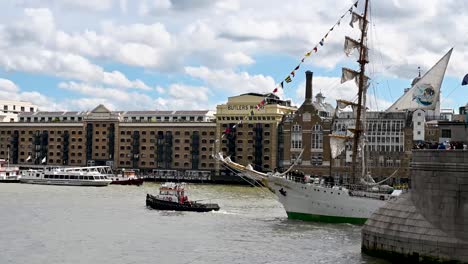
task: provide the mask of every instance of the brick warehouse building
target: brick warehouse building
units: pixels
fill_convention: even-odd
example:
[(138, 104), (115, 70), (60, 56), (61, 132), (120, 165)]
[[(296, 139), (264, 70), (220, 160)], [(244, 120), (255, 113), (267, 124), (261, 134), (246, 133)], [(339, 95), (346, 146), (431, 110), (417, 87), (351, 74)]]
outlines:
[[(278, 128), (284, 115), (294, 112), (297, 108), (292, 106), (290, 101), (280, 100), (275, 94), (264, 94), (248, 93), (237, 96), (229, 97), (226, 104), (217, 105), (216, 118), (216, 134), (218, 139), (222, 138), (220, 144), (216, 144), (216, 152), (222, 151), (226, 155), (230, 156), (233, 161), (242, 164), (251, 164), (256, 170), (263, 171), (270, 171), (277, 167), (281, 159), (282, 151), (279, 139)], [(257, 110), (256, 107), (264, 99), (266, 103)], [(222, 137), (222, 133), (228, 128), (231, 131)]]
[(215, 144), (216, 139), (221, 138), (222, 131), (229, 125), (233, 125), (250, 112), (242, 108), (253, 107), (267, 96), (269, 102), (231, 133), (230, 138), (230, 154), (235, 154), (233, 158), (242, 162), (259, 164), (261, 169), (267, 171), (278, 166), (277, 151), (277, 127), (284, 114), (297, 110), (287, 101), (282, 101), (274, 95), (246, 94), (229, 98), (227, 104), (219, 105), (216, 121), (211, 111), (110, 111), (103, 104), (88, 112), (46, 112), (24, 113), (19, 116), (19, 122), (3, 123), (0, 127), (0, 158), (10, 158), (10, 163), (22, 166), (42, 165), (61, 166), (83, 166), (108, 165), (117, 168), (133, 168), (148, 172), (154, 169), (189, 170), (211, 171), (212, 174), (219, 175), (219, 166), (211, 156), (216, 151), (222, 150), (228, 154), (227, 137), (219, 144)]
[(3, 123), (0, 127), (0, 158), (7, 159), (9, 150), (10, 163), (23, 165), (55, 165), (76, 166), (109, 165), (115, 168), (136, 168), (144, 170), (149, 170), (157, 168), (166, 169), (191, 170), (214, 170), (215, 162), (210, 156), (215, 138), (216, 124), (208, 111), (147, 111), (113, 112), (101, 105), (89, 112), (39, 112), (21, 117), (23, 121), (11, 123)]
[[(332, 176), (335, 181), (348, 181), (351, 174), (351, 145), (340, 155), (335, 159), (331, 159), (328, 133), (330, 134), (334, 109), (330, 104), (325, 103), (322, 94), (318, 93), (315, 101), (312, 101), (313, 88), (312, 83), (313, 72), (307, 71), (306, 78), (305, 101), (297, 111), (285, 117), (280, 126), (280, 146), (283, 150), (283, 158), (279, 163), (281, 168), (285, 169), (297, 159), (302, 149), (305, 149), (296, 168), (308, 174), (315, 176)], [(409, 165), (411, 157), (411, 151), (413, 144), (413, 133), (411, 118), (411, 114), (403, 112), (376, 112), (368, 111), (366, 120), (367, 134), (366, 154), (367, 167), (374, 179), (381, 180), (387, 177), (400, 168), (396, 175), (396, 182), (405, 181), (409, 175)], [(333, 133), (338, 134), (346, 133), (348, 127), (355, 127), (354, 112), (340, 112), (333, 123)]]
[[(19, 115), (19, 122), (4, 123), (0, 124), (0, 158), (7, 159), (9, 150), (10, 163), (25, 166), (31, 165), (76, 166), (109, 165), (115, 168), (132, 168), (148, 171), (155, 169), (185, 170), (198, 170), (209, 171), (215, 175), (222, 175), (226, 172), (210, 155), (221, 151), (242, 165), (251, 164), (257, 170), (266, 172), (279, 168), (287, 168), (296, 158), (303, 147), (304, 153), (297, 168), (311, 175), (322, 176), (331, 175), (340, 180), (349, 177), (350, 166), (345, 153), (331, 162), (328, 135), (334, 108), (325, 102), (321, 93), (317, 94), (316, 101), (312, 101), (312, 72), (306, 72), (306, 94), (304, 102), (299, 109), (291, 105), (291, 101), (283, 101), (273, 94), (262, 94), (250, 93), (229, 97), (226, 104), (217, 105), (216, 114), (208, 111), (111, 111), (101, 105), (88, 112), (26, 112)], [(402, 178), (406, 177), (413, 140), (411, 122), (404, 113), (369, 113), (367, 122), (369, 127), (370, 169), (378, 179), (390, 174), (398, 167), (403, 167)], [(334, 125), (334, 131), (345, 131), (347, 126), (353, 123), (353, 113), (340, 113)], [(256, 106), (262, 99), (267, 102), (257, 111)], [(233, 129), (221, 139), (223, 132), (228, 127)]]
[(281, 125), (281, 142), (283, 146), (284, 158), (280, 163), (280, 168), (288, 168), (290, 164), (294, 163), (303, 149), (304, 151), (297, 167), (297, 169), (309, 174), (320, 175), (320, 176), (329, 175), (330, 153), (328, 133), (329, 134), (334, 109), (331, 105), (324, 102), (320, 92), (317, 96), (317, 101), (313, 102), (312, 97), (313, 93), (312, 84), (313, 73), (307, 70), (306, 76), (305, 100), (297, 111), (285, 116)]

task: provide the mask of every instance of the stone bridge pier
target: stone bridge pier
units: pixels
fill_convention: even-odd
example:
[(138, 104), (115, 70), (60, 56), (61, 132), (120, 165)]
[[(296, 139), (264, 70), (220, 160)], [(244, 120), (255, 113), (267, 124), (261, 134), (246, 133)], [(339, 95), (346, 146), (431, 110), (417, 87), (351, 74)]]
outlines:
[(362, 251), (367, 254), (392, 259), (402, 259), (412, 262), (455, 262), (468, 263), (468, 151), (464, 150), (413, 150), (410, 176), (412, 183), (411, 189), (394, 201), (389, 201), (386, 205), (375, 212), (366, 222), (362, 231)]

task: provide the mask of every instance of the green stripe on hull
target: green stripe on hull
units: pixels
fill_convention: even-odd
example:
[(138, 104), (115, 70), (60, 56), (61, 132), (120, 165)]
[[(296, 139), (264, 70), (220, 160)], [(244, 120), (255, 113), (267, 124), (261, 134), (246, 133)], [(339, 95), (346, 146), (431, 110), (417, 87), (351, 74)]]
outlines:
[(361, 225), (365, 223), (367, 219), (367, 218), (342, 217), (334, 216), (318, 215), (301, 213), (291, 212), (287, 212), (288, 218), (292, 219), (296, 219), (306, 221), (324, 222), (329, 223), (346, 223), (357, 224)]

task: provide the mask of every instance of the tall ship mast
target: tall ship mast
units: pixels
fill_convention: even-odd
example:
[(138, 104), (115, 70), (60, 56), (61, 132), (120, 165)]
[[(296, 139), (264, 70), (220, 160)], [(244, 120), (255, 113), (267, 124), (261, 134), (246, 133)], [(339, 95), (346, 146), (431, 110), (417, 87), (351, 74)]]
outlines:
[[(364, 112), (365, 110), (365, 100), (363, 100), (363, 96), (365, 96), (367, 91), (367, 82), (368, 78), (365, 75), (365, 66), (368, 62), (367, 57), (368, 59), (367, 52), (368, 54), (367, 48), (365, 44), (367, 37), (367, 27), (368, 23), (367, 19), (368, 9), (368, 4), (369, 0), (365, 0), (364, 15), (362, 19), (361, 37), (360, 41), (359, 46), (360, 53), (358, 61), (360, 65), (360, 69), (358, 87), (358, 97), (356, 118), (355, 127), (353, 146), (352, 153), (352, 167), (351, 182), (352, 184), (356, 183), (356, 177), (358, 149), (359, 145), (360, 137), (363, 131), (364, 126), (361, 122), (361, 117), (363, 105), (364, 103)], [(364, 158), (364, 156), (361, 157)]]
[[(379, 182), (375, 182), (371, 175), (367, 173), (364, 151), (366, 147), (366, 96), (369, 78), (365, 74), (365, 67), (369, 62), (366, 44), (369, 10), (369, 0), (365, 0), (364, 11), (362, 16), (350, 9), (352, 28), (356, 21), (361, 31), (361, 39), (357, 41), (349, 37), (345, 37), (344, 49), (347, 56), (355, 49), (359, 50), (359, 56), (360, 72), (343, 67), (341, 81), (342, 83), (354, 79), (358, 86), (357, 102), (338, 100), (330, 131), (334, 130), (333, 125), (339, 111), (349, 106), (353, 109), (355, 120), (353, 128), (347, 126), (347, 130), (343, 135), (342, 131), (330, 132), (329, 136), (330, 150), (330, 177), (332, 173), (333, 167), (332, 161), (340, 155), (352, 143), (351, 175), (349, 183), (331, 183), (326, 181), (325, 177), (313, 177), (304, 173), (297, 173), (292, 170), (299, 162), (303, 153), (309, 146), (302, 146), (302, 151), (295, 159), (292, 165), (283, 172), (274, 171), (266, 173), (257, 171), (250, 164), (244, 165), (235, 162), (221, 153), (217, 153), (214, 158), (227, 168), (253, 180), (262, 181), (276, 196), (284, 208), (289, 218), (323, 222), (363, 224), (372, 213), (392, 199), (397, 199), (403, 191), (384, 184), (389, 179), (395, 176), (398, 170)], [(428, 109), (434, 106), (440, 92), (440, 86), (451, 54), (451, 50), (418, 81), (408, 92), (391, 107), (400, 110), (406, 109), (415, 104), (422, 105)], [(306, 89), (306, 94), (312, 92)], [(352, 6), (357, 7), (357, 2)]]

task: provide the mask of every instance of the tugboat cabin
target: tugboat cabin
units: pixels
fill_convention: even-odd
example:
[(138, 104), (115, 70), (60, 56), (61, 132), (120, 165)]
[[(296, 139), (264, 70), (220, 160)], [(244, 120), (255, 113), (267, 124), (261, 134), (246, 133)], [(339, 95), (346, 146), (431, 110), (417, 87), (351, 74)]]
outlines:
[(185, 194), (185, 184), (183, 183), (163, 183), (160, 188), (159, 190), (159, 194), (157, 195), (157, 199), (171, 202), (180, 203), (182, 204), (188, 201), (188, 197)]

